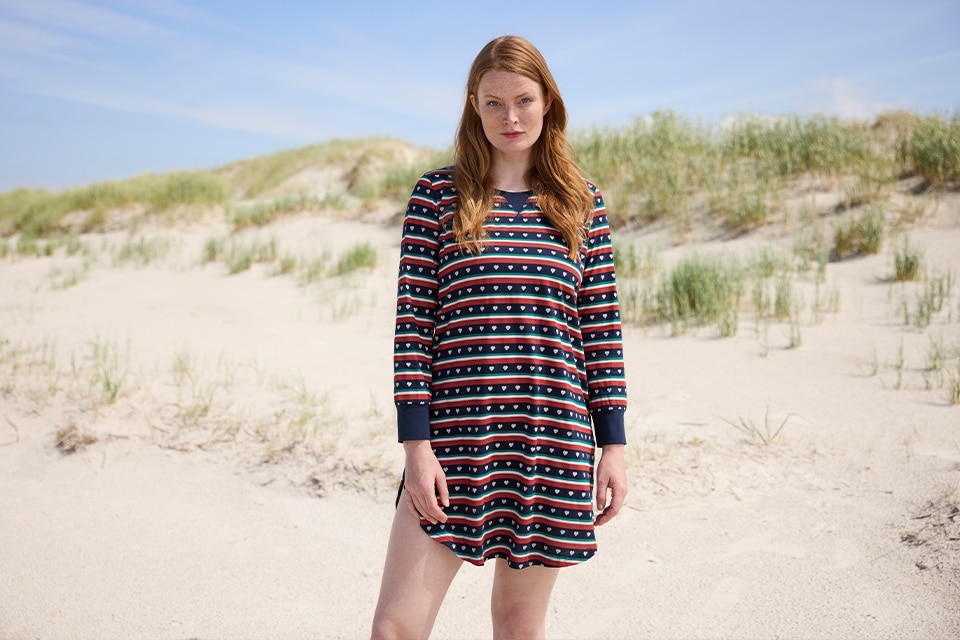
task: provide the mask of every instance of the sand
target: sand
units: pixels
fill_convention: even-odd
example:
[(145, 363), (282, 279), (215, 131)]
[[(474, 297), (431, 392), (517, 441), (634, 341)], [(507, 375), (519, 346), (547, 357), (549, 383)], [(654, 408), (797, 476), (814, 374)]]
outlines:
[[(146, 264), (110, 260), (127, 238), (124, 231), (90, 238), (94, 257), (13, 258), (0, 260), (0, 638), (361, 638), (369, 634), (403, 454), (395, 442), (390, 359), (398, 227), (381, 221), (358, 223), (312, 215), (288, 219), (257, 233), (299, 253), (337, 252), (366, 239), (379, 249), (376, 269), (307, 286), (264, 265), (230, 276), (223, 264), (199, 261), (204, 240), (223, 231), (216, 223), (136, 229), (134, 237), (165, 238), (170, 248)], [(551, 606), (549, 638), (960, 638), (960, 406), (951, 406), (945, 388), (950, 372), (928, 372), (932, 343), (944, 343), (948, 369), (956, 372), (960, 339), (960, 287), (954, 282), (949, 304), (923, 329), (905, 324), (901, 300), (913, 306), (920, 284), (891, 284), (892, 250), (904, 233), (923, 250), (927, 264), (960, 275), (960, 235), (955, 198), (947, 197), (934, 216), (888, 239), (883, 254), (829, 264), (821, 295), (833, 295), (840, 308), (814, 315), (811, 286), (801, 287), (807, 304), (797, 323), (802, 344), (791, 348), (790, 322), (773, 322), (764, 330), (745, 314), (736, 337), (720, 338), (708, 326), (671, 337), (669, 327), (627, 327), (625, 341), (630, 409), (627, 415), (631, 492), (622, 515), (598, 532), (600, 551), (589, 563), (563, 571)], [(493, 568), (463, 567), (433, 629), (435, 638), (489, 638), (488, 595)], [(695, 250), (745, 252), (762, 243), (790, 245), (777, 229), (739, 239), (672, 246), (667, 233), (623, 232), (620, 242), (660, 246), (665, 261)], [(746, 425), (782, 431), (767, 444), (733, 427)], [(56, 445), (57, 436), (93, 440), (69, 453)]]

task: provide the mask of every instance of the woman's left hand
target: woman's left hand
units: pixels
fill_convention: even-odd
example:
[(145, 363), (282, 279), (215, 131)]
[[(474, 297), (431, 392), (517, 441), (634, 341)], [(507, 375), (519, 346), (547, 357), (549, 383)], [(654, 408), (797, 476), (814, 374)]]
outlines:
[[(602, 454), (596, 470), (596, 508), (599, 513), (595, 520), (595, 525), (600, 526), (611, 520), (619, 513), (627, 494), (627, 481), (624, 456), (624, 445), (609, 445), (602, 447)], [(610, 495), (608, 500), (608, 490)]]

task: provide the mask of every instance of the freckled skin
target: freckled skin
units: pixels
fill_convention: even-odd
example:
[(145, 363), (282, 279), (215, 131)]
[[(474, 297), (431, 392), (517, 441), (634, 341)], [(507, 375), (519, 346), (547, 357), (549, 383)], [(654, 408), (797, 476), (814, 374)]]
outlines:
[(513, 163), (519, 162), (527, 163), (533, 146), (541, 135), (544, 117), (550, 107), (550, 99), (545, 97), (541, 84), (518, 73), (502, 71), (489, 71), (482, 76), (476, 93), (470, 96), (471, 103), (481, 119), (484, 132), (492, 147), (495, 166), (498, 161)]

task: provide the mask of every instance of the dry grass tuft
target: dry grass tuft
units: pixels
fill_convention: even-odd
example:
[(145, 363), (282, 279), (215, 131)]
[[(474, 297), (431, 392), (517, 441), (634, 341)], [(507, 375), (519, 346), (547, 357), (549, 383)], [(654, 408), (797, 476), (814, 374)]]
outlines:
[(63, 454), (67, 455), (75, 453), (84, 449), (88, 446), (97, 442), (98, 438), (77, 426), (73, 420), (57, 429), (55, 441), (56, 446)]

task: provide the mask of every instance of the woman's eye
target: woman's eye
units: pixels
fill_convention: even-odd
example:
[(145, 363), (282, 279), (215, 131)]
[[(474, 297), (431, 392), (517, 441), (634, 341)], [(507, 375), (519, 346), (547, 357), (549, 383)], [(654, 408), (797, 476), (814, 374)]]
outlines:
[(533, 102), (532, 98), (526, 97), (527, 98), (522, 98), (520, 101), (521, 104), (528, 104)]
[(491, 100), (487, 102), (487, 106), (492, 107), (494, 107), (499, 106), (499, 102), (494, 100)]

